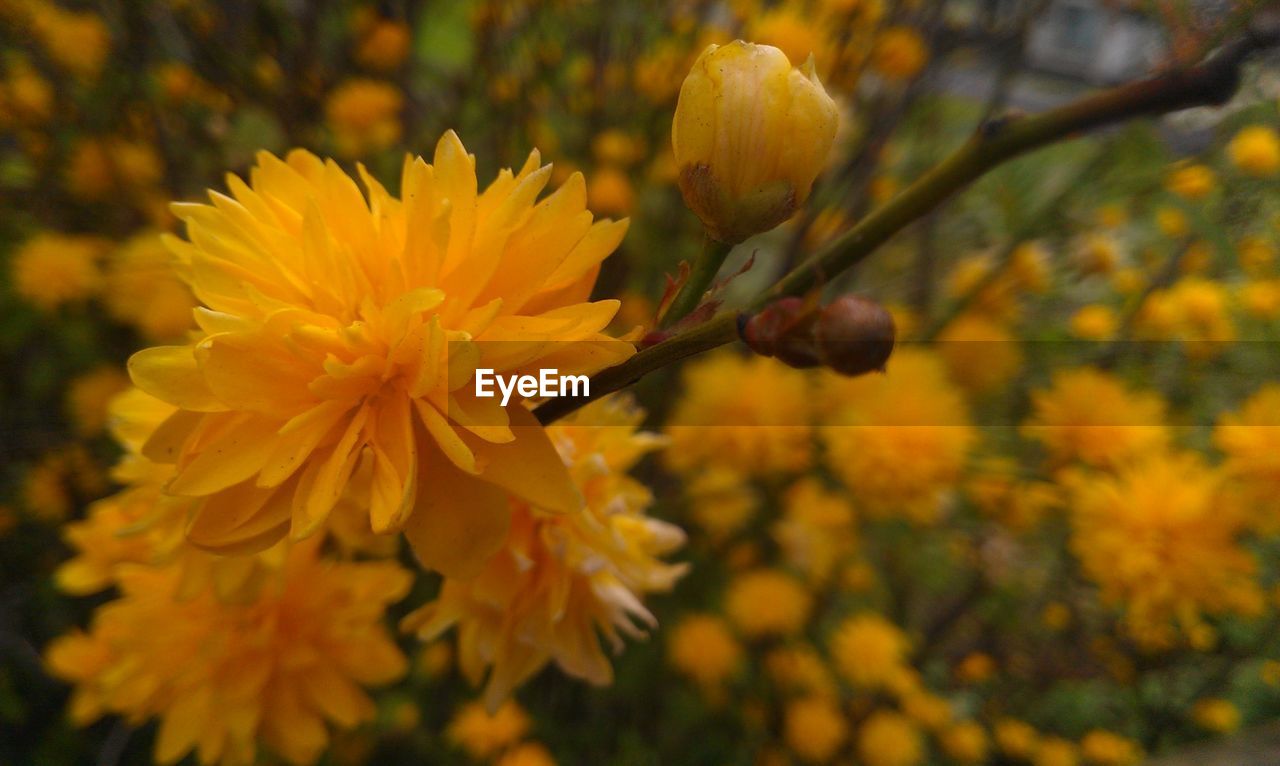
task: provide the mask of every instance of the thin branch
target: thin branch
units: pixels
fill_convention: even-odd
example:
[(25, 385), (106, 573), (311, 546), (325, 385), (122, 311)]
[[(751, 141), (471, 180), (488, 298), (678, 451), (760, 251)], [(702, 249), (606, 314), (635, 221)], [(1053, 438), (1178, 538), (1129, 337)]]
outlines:
[[(1034, 116), (1002, 119), (986, 123), (952, 155), (897, 196), (802, 263), (751, 304), (750, 310), (758, 310), (782, 297), (802, 295), (856, 265), (905, 227), (937, 208), (946, 199), (996, 167), (1022, 154), (1100, 127), (1140, 117), (1158, 115), (1198, 106), (1221, 105), (1230, 99), (1239, 87), (1242, 66), (1254, 52), (1280, 44), (1280, 26), (1255, 31), (1227, 46), (1199, 65), (1170, 71), (1097, 94)], [(651, 371), (734, 340), (737, 334), (737, 312), (730, 311), (636, 354), (625, 363), (603, 371), (591, 379), (591, 396), (551, 399), (534, 412), (544, 424), (568, 414), (589, 402), (632, 384)]]

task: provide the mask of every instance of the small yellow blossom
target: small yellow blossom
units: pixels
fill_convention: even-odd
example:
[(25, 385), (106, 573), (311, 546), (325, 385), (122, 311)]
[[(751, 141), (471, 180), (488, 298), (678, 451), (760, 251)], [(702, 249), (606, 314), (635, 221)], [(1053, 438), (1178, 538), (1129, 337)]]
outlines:
[(495, 766), (556, 766), (556, 761), (548, 749), (542, 744), (535, 742), (524, 742), (511, 748), (495, 761)]
[(524, 710), (514, 700), (509, 700), (490, 712), (480, 702), (473, 702), (462, 706), (453, 716), (445, 731), (445, 735), (448, 740), (465, 751), (473, 759), (479, 761), (494, 757), (509, 747), (519, 742), (529, 730), (531, 722)]
[(75, 378), (70, 382), (66, 394), (66, 408), (78, 432), (84, 436), (93, 436), (101, 433), (106, 424), (109, 403), (114, 396), (129, 387), (128, 377), (123, 371), (113, 366), (107, 365), (95, 369)]
[(679, 184), (687, 205), (702, 221), (712, 238), (734, 244), (783, 223), (807, 199), (812, 183), (823, 168), (837, 131), (839, 114), (835, 104), (822, 87), (811, 62), (801, 69), (793, 69), (785, 54), (777, 48), (738, 41), (722, 46), (711, 45), (700, 55), (681, 88), (672, 129), (672, 144), (680, 173)]
[(825, 763), (830, 761), (848, 739), (849, 728), (844, 715), (835, 701), (827, 697), (810, 697), (789, 702), (785, 708), (783, 736), (790, 750), (798, 756), (801, 761), (809, 763)]
[(783, 518), (773, 526), (773, 535), (781, 547), (785, 560), (806, 575), (811, 582), (824, 582), (832, 575), (836, 566), (852, 552), (856, 543), (855, 520), (851, 502), (844, 494), (826, 490), (815, 477), (807, 477), (799, 481), (788, 490), (784, 499)]
[(51, 58), (58, 66), (79, 77), (86, 79), (95, 79), (101, 70), (111, 47), (110, 31), (99, 16), (89, 11), (71, 11), (63, 9), (51, 2), (32, 3), (32, 24), (36, 36)]
[(923, 762), (926, 754), (924, 741), (918, 729), (904, 716), (890, 711), (879, 711), (868, 717), (863, 723), (857, 735), (857, 752), (862, 763), (868, 766), (915, 766)]
[(594, 213), (605, 215), (625, 215), (631, 212), (635, 204), (635, 191), (626, 173), (614, 167), (604, 166), (593, 172), (588, 188), (588, 206)]
[(993, 735), (996, 745), (1000, 752), (1011, 758), (1025, 760), (1029, 760), (1037, 749), (1039, 736), (1035, 729), (1025, 722), (1011, 718), (1001, 718), (993, 725)]
[(180, 340), (185, 332), (195, 328), (193, 313), (197, 303), (190, 290), (175, 273), (175, 261), (158, 232), (148, 231), (134, 235), (108, 256), (102, 294), (107, 311), (116, 319), (134, 327), (148, 340), (158, 342)]
[(742, 634), (749, 638), (771, 635), (783, 636), (796, 634), (805, 626), (813, 600), (803, 584), (791, 576), (777, 570), (765, 569), (741, 574), (730, 583), (725, 598), (725, 613)]
[(964, 657), (956, 666), (954, 672), (957, 679), (966, 683), (981, 683), (990, 679), (996, 673), (996, 662), (990, 655), (984, 652), (972, 652)]
[(775, 649), (765, 657), (765, 666), (774, 684), (782, 690), (809, 696), (835, 697), (837, 690), (833, 675), (817, 652), (807, 645)]
[(325, 113), (327, 122), (334, 135), (335, 146), (340, 154), (347, 157), (358, 157), (390, 147), (400, 138), (402, 128), (399, 115), (403, 107), (403, 94), (392, 84), (371, 79), (353, 78), (342, 83), (329, 93), (325, 102)]
[(355, 60), (363, 67), (381, 73), (389, 73), (399, 69), (409, 54), (412, 40), (410, 27), (403, 22), (387, 19), (376, 19), (361, 31), (354, 53)]
[(1090, 304), (1079, 309), (1070, 319), (1070, 328), (1073, 335), (1081, 339), (1099, 341), (1113, 338), (1119, 326), (1119, 318), (1111, 307), (1101, 304)]
[(976, 394), (988, 393), (999, 390), (1017, 374), (1023, 364), (1023, 356), (1018, 339), (1008, 325), (978, 313), (968, 312), (953, 320), (938, 337), (938, 352), (946, 363), (952, 380), (971, 393)]
[(13, 288), (18, 295), (44, 311), (52, 311), (66, 304), (84, 301), (96, 293), (102, 282), (99, 261), (104, 249), (102, 243), (91, 237), (66, 235), (48, 232), (35, 235), (17, 248), (10, 265)]
[(687, 473), (715, 466), (729, 467), (750, 476), (802, 471), (811, 461), (811, 393), (807, 375), (772, 359), (758, 356), (746, 357), (727, 350), (694, 361), (684, 367), (682, 393), (667, 421), (665, 432), (672, 441), (663, 456), (669, 466), (680, 473)]
[(1212, 169), (1202, 164), (1192, 164), (1180, 165), (1166, 177), (1165, 186), (1170, 191), (1189, 200), (1201, 200), (1208, 196), (1214, 189), (1216, 185), (1216, 177)]
[(1105, 730), (1095, 729), (1085, 735), (1080, 744), (1080, 752), (1086, 762), (1095, 766), (1135, 766), (1143, 760), (1142, 748), (1134, 741)]
[(909, 648), (907, 637), (892, 623), (880, 616), (872, 613), (865, 613), (845, 620), (837, 629), (830, 639), (830, 652), (837, 668), (851, 684), (860, 688), (873, 689), (885, 686), (906, 661)]
[(673, 667), (706, 688), (714, 688), (736, 673), (743, 659), (743, 650), (724, 620), (716, 616), (704, 614), (693, 614), (685, 617), (671, 629), (668, 639), (668, 658)]
[(1221, 734), (1231, 734), (1240, 728), (1241, 716), (1239, 709), (1231, 701), (1220, 698), (1205, 698), (1196, 702), (1191, 711), (1191, 716), (1195, 723), (1205, 730)]
[(1055, 374), (1051, 388), (1032, 392), (1033, 415), (1022, 427), (1022, 434), (1044, 444), (1052, 464), (1060, 465), (1077, 460), (1094, 467), (1110, 467), (1161, 449), (1168, 443), (1169, 433), (1164, 424), (1165, 405), (1158, 394), (1132, 391), (1111, 374), (1089, 368), (1080, 368)]
[(1241, 129), (1227, 146), (1227, 153), (1232, 163), (1243, 172), (1253, 176), (1264, 177), (1274, 175), (1280, 167), (1280, 137), (1273, 128), (1263, 125), (1253, 125)]
[(690, 478), (686, 487), (686, 494), (690, 518), (708, 537), (714, 543), (720, 543), (736, 534), (752, 519), (760, 504), (760, 498), (744, 478), (732, 469), (717, 466), (698, 472)]
[(1190, 226), (1184, 213), (1179, 208), (1167, 205), (1156, 208), (1155, 219), (1158, 229), (1167, 237), (1177, 239), (1187, 236), (1190, 230)]
[(1077, 766), (1079, 762), (1079, 754), (1077, 746), (1073, 743), (1064, 739), (1056, 737), (1047, 737), (1039, 740), (1031, 760), (1032, 766)]
[(956, 724), (942, 731), (939, 735), (939, 741), (942, 749), (948, 757), (960, 764), (978, 764), (986, 762), (990, 746), (987, 734), (980, 724), (970, 721), (965, 721)]
[(903, 81), (912, 79), (920, 73), (928, 61), (929, 52), (919, 32), (913, 28), (905, 26), (894, 26), (881, 31), (875, 39), (870, 60), (871, 66), (880, 74), (890, 80)]

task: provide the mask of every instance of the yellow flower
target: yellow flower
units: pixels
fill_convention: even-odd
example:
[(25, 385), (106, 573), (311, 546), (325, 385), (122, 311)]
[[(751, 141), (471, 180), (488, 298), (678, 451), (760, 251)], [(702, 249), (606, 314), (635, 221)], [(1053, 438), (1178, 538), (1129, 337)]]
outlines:
[(783, 518), (773, 526), (773, 536), (777, 541), (787, 562), (801, 571), (814, 583), (821, 583), (829, 579), (838, 563), (847, 559), (856, 546), (855, 516), (849, 499), (842, 494), (825, 489), (819, 480), (813, 477), (806, 477), (795, 483), (787, 492), (784, 498)]
[(763, 569), (738, 575), (730, 584), (725, 595), (725, 613), (744, 636), (751, 638), (772, 635), (784, 636), (797, 634), (806, 625), (813, 599), (803, 585), (793, 577), (777, 570)]
[(949, 380), (937, 356), (923, 349), (905, 348), (897, 350), (888, 362), (887, 373), (848, 379), (829, 374), (823, 377), (822, 406), (832, 413), (822, 431), (828, 467), (845, 483), (858, 507), (875, 516), (901, 514), (918, 523), (935, 522), (944, 498), (959, 479), (970, 446), (975, 438), (962, 397)]
[(1009, 276), (1023, 288), (1033, 292), (1044, 293), (1050, 286), (1050, 264), (1052, 255), (1047, 246), (1037, 241), (1030, 241), (1019, 244), (1011, 254), (1009, 266)]
[(1085, 735), (1080, 744), (1081, 754), (1086, 762), (1099, 766), (1135, 766), (1143, 760), (1143, 751), (1134, 741), (1105, 730), (1095, 729)]
[(1035, 729), (1025, 722), (1010, 718), (1002, 718), (997, 721), (993, 727), (993, 735), (997, 746), (1001, 753), (1011, 758), (1029, 760), (1037, 748), (1039, 737)]
[(1198, 726), (1209, 731), (1222, 734), (1229, 734), (1234, 732), (1240, 727), (1241, 717), (1239, 709), (1230, 701), (1220, 698), (1205, 698), (1196, 702), (1191, 711), (1192, 718)]
[(896, 626), (877, 614), (865, 613), (846, 619), (831, 637), (830, 652), (837, 668), (851, 684), (859, 688), (872, 689), (881, 688), (890, 682), (906, 661), (909, 647), (907, 637)]
[(1258, 566), (1252, 554), (1237, 541), (1246, 520), (1244, 512), (1221, 501), (1219, 474), (1206, 466), (1196, 453), (1156, 455), (1123, 468), (1115, 476), (1093, 475), (1071, 478), (1071, 548), (1087, 576), (1100, 585), (1103, 601), (1125, 606), (1125, 625), (1138, 642), (1158, 647), (1170, 644), (1178, 628), (1187, 633), (1201, 629), (1204, 614), (1257, 614), (1263, 609), (1263, 596), (1254, 578)]
[(1201, 200), (1208, 196), (1214, 189), (1216, 185), (1216, 178), (1213, 170), (1202, 164), (1193, 163), (1176, 167), (1166, 178), (1165, 185), (1168, 190), (1189, 200)]
[(772, 359), (758, 356), (746, 357), (731, 351), (720, 351), (690, 363), (683, 370), (682, 394), (669, 416), (665, 430), (671, 441), (664, 455), (667, 465), (678, 472), (689, 473), (720, 465), (753, 476), (800, 471), (807, 467), (811, 461), (810, 386), (805, 374)]
[(549, 751), (544, 745), (534, 742), (525, 742), (511, 748), (495, 762), (495, 766), (556, 766), (556, 761)]
[(964, 721), (945, 729), (939, 736), (940, 745), (948, 757), (961, 764), (975, 764), (984, 763), (988, 757), (989, 741), (986, 733), (982, 726), (972, 721)]
[(171, 568), (134, 567), (118, 576), (121, 596), (96, 610), (89, 633), (76, 632), (56, 640), (46, 651), (51, 673), (76, 685), (69, 707), (72, 720), (83, 726), (105, 714), (118, 714), (134, 722), (159, 717), (154, 760), (172, 764), (193, 750), (201, 764), (241, 764), (254, 762), (259, 742), (291, 764), (314, 764), (329, 741), (329, 727), (347, 729), (374, 718), (375, 706), (361, 687), (389, 683), (404, 673), (405, 661), (381, 623), (385, 608), (408, 592), (410, 575), (393, 563), (340, 563), (320, 558), (317, 543), (292, 547), (283, 570), (248, 603), (228, 604), (207, 591), (185, 599), (175, 598), (180, 572)]
[(1155, 213), (1155, 220), (1158, 228), (1165, 236), (1176, 239), (1184, 237), (1189, 233), (1190, 228), (1185, 215), (1179, 208), (1171, 206), (1160, 206)]
[(599, 214), (612, 215), (619, 214), (624, 215), (632, 211), (635, 203), (635, 193), (626, 173), (614, 167), (606, 166), (597, 169), (592, 175), (588, 188), (588, 203), (591, 210)]
[(67, 472), (65, 462), (58, 453), (49, 453), (28, 469), (23, 479), (22, 494), (24, 508), (32, 517), (46, 521), (57, 521), (66, 518), (71, 512), (73, 505), (73, 498), (67, 483)]
[(1079, 762), (1079, 756), (1077, 748), (1072, 742), (1056, 737), (1046, 737), (1038, 741), (1031, 761), (1033, 766), (1076, 766)]
[(1111, 374), (1090, 368), (1080, 368), (1055, 374), (1050, 388), (1032, 392), (1033, 414), (1021, 429), (1023, 435), (1044, 444), (1051, 463), (1057, 465), (1078, 461), (1093, 467), (1112, 467), (1141, 456), (1162, 450), (1169, 440), (1169, 433), (1164, 424), (1165, 404), (1156, 393), (1132, 391)]
[(193, 311), (197, 304), (191, 292), (175, 272), (174, 258), (165, 246), (159, 232), (149, 231), (135, 235), (118, 247), (107, 260), (105, 281), (102, 289), (104, 306), (112, 317), (137, 329), (146, 339), (159, 342), (181, 340), (184, 333), (194, 328)]
[(955, 667), (955, 674), (958, 680), (967, 683), (981, 683), (990, 679), (996, 673), (996, 662), (990, 655), (983, 652), (972, 652), (964, 657)]
[(411, 31), (406, 23), (387, 19), (376, 19), (362, 31), (353, 57), (361, 66), (378, 72), (389, 73), (399, 69), (409, 53), (412, 40)]
[(73, 147), (65, 172), (69, 193), (80, 199), (94, 202), (115, 201), (122, 190), (128, 193), (147, 192), (162, 179), (164, 163), (153, 147), (146, 143), (117, 137), (86, 137), (78, 140)]
[(754, 15), (747, 29), (747, 36), (758, 43), (778, 48), (791, 61), (804, 61), (813, 56), (817, 71), (825, 76), (830, 71), (835, 51), (826, 37), (824, 25), (802, 15), (793, 7), (784, 4)]
[(976, 394), (992, 392), (1000, 388), (1017, 374), (1023, 361), (1018, 339), (1005, 323), (970, 311), (954, 319), (938, 337), (938, 352), (946, 364), (952, 380), (970, 392)]
[(993, 265), (988, 254), (966, 256), (960, 259), (947, 278), (947, 292), (951, 297), (967, 300), (972, 314), (1001, 319), (1011, 320), (1017, 317), (1018, 312), (1016, 282), (1011, 273), (992, 275)]
[(1112, 308), (1103, 304), (1090, 304), (1079, 309), (1070, 319), (1070, 328), (1072, 335), (1085, 340), (1099, 341), (1108, 340), (1114, 337), (1119, 325), (1119, 319)]
[(1087, 275), (1110, 274), (1118, 267), (1122, 258), (1121, 245), (1111, 234), (1099, 232), (1084, 235), (1077, 240), (1074, 256), (1075, 263), (1082, 273)]
[(691, 520), (704, 532), (713, 543), (721, 543), (743, 528), (751, 519), (760, 504), (759, 496), (736, 471), (721, 467), (714, 467), (699, 472), (689, 478), (685, 491)]
[(1261, 177), (1274, 175), (1280, 167), (1280, 138), (1271, 127), (1263, 125), (1253, 125), (1241, 129), (1227, 146), (1227, 152), (1231, 161), (1237, 168), (1250, 175)]
[(918, 679), (912, 670), (908, 673), (900, 673), (901, 677), (893, 683), (900, 686), (893, 691), (900, 697), (899, 703), (903, 713), (910, 719), (935, 732), (940, 732), (952, 725), (954, 716), (951, 704), (944, 698), (920, 688)]
[(837, 107), (821, 86), (811, 61), (801, 69), (793, 69), (785, 54), (776, 48), (737, 41), (721, 46), (711, 45), (699, 56), (681, 88), (672, 128), (672, 145), (680, 171), (679, 184), (687, 205), (702, 221), (711, 237), (733, 244), (770, 229), (788, 219), (807, 198), (814, 179), (822, 170), (836, 134), (839, 118)]
[(434, 167), (417, 158), (405, 160), (402, 202), (364, 173), (369, 201), (337, 166), (302, 151), (283, 160), (261, 153), (249, 184), (230, 176), (232, 197), (213, 194), (214, 205), (177, 204), (191, 240), (167, 239), (183, 267), (179, 273), (204, 305), (196, 311), (201, 330), (190, 345), (153, 347), (133, 355), (128, 368), (137, 387), (178, 408), (147, 440), (142, 453), (176, 468), (167, 492), (199, 500), (186, 532), (193, 544), (221, 551), (260, 551), (286, 535), (297, 541), (316, 532), (345, 493), (365, 501), (374, 534), (403, 530), (423, 565), (453, 576), (475, 574), (505, 538), (511, 515), (508, 492), (545, 510), (575, 513), (583, 502), (553, 444), (522, 402), (476, 397), (470, 383), (478, 366), (504, 373), (541, 364), (568, 374), (589, 374), (629, 356), (633, 349), (600, 333), (617, 310), (617, 301), (585, 302), (600, 262), (618, 244), (626, 223), (590, 223), (581, 176), (535, 205), (549, 174), (534, 152), (519, 173), (503, 172), (483, 194), (477, 193), (473, 162), (453, 133), (439, 142)]
[(868, 766), (915, 766), (925, 759), (924, 742), (918, 729), (904, 716), (890, 711), (877, 711), (863, 722), (857, 737), (857, 751), (862, 763)]
[(1258, 235), (1248, 235), (1240, 239), (1236, 244), (1237, 255), (1241, 268), (1248, 274), (1257, 276), (1262, 274), (1268, 270), (1275, 260), (1276, 254), (1276, 248), (1269, 239)]
[(97, 292), (102, 281), (98, 262), (103, 250), (102, 244), (94, 238), (45, 232), (36, 235), (17, 248), (10, 265), (13, 288), (19, 296), (44, 311), (52, 311), (65, 304), (83, 301)]
[(784, 714), (783, 735), (788, 747), (803, 761), (813, 763), (827, 763), (833, 758), (848, 738), (848, 725), (843, 714), (834, 700), (820, 696), (795, 700), (787, 704)]
[(400, 140), (402, 128), (399, 115), (403, 107), (403, 94), (394, 86), (388, 83), (364, 78), (352, 78), (341, 83), (328, 94), (325, 103), (326, 122), (334, 134), (335, 147), (343, 157), (357, 157), (386, 149)]
[(884, 30), (877, 35), (871, 55), (870, 64), (881, 75), (891, 80), (909, 80), (917, 76), (923, 69), (929, 58), (929, 52), (919, 33), (914, 28), (903, 26), (893, 26)]
[(710, 614), (691, 614), (681, 619), (671, 631), (668, 640), (668, 659), (672, 666), (705, 688), (712, 688), (720, 684), (736, 673), (743, 659), (743, 649), (734, 637), (723, 619)]
[(1274, 499), (1280, 491), (1280, 385), (1268, 384), (1261, 387), (1242, 404), (1238, 412), (1222, 414), (1213, 434), (1214, 442), (1226, 457), (1222, 467), (1227, 474), (1242, 481), (1249, 493), (1250, 505), (1256, 507), (1261, 521), (1269, 521), (1263, 528), (1275, 529)]
[(437, 599), (404, 619), (403, 627), (430, 641), (456, 624), (460, 667), (472, 683), (480, 683), (489, 671), (484, 700), (492, 708), (552, 659), (567, 673), (601, 686), (612, 681), (612, 668), (596, 634), (603, 634), (616, 653), (622, 647), (622, 635), (641, 638), (657, 621), (639, 600), (645, 593), (668, 590), (686, 570), (685, 565), (667, 565), (657, 558), (679, 547), (685, 538), (678, 527), (644, 516), (652, 497), (647, 489), (624, 473), (658, 443), (652, 435), (634, 431), (644, 414), (616, 399), (601, 400), (547, 430), (586, 501), (583, 513), (565, 514), (514, 502), (511, 523), (502, 547), (469, 579), (446, 578)]
[(445, 732), (446, 739), (465, 750), (472, 759), (479, 761), (494, 757), (504, 750), (520, 741), (528, 731), (531, 721), (523, 709), (512, 699), (489, 711), (481, 702), (468, 703), (460, 708), (454, 715)]
[(765, 666), (773, 683), (780, 689), (808, 696), (835, 697), (837, 691), (832, 674), (817, 652), (809, 646), (789, 646), (771, 651), (765, 658)]
[(0, 125), (6, 118), (20, 125), (42, 125), (52, 117), (55, 104), (55, 95), (52, 85), (33, 67), (24, 61), (20, 61), (10, 67), (4, 82), (0, 84)]
[(89, 11), (79, 12), (63, 10), (52, 2), (31, 5), (32, 11), (31, 20), (36, 37), (45, 48), (49, 56), (58, 66), (79, 77), (92, 80), (99, 74), (111, 47), (110, 33), (100, 17)]
[(120, 370), (114, 366), (106, 365), (97, 368), (75, 378), (70, 382), (66, 395), (66, 408), (78, 432), (84, 436), (93, 436), (99, 434), (106, 425), (108, 405), (111, 399), (129, 386), (128, 377)]

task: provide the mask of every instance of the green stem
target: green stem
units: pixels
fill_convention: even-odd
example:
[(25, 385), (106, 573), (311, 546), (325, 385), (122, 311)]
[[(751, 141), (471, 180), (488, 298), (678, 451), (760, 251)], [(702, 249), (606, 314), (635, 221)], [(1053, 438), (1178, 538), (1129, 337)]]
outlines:
[(731, 250), (734, 246), (708, 238), (699, 254), (685, 283), (673, 299), (668, 309), (662, 317), (660, 328), (667, 329), (691, 313), (698, 307)]
[[(983, 124), (974, 136), (949, 157), (897, 196), (791, 271), (770, 290), (761, 294), (749, 307), (753, 312), (781, 298), (804, 294), (855, 265), (905, 227), (937, 208), (948, 197), (999, 165), (1019, 155), (1090, 130), (1137, 117), (1158, 115), (1193, 107), (1226, 103), (1239, 87), (1242, 65), (1254, 52), (1280, 44), (1280, 26), (1252, 31), (1196, 66), (1167, 71), (1156, 76), (1105, 91), (1034, 116), (997, 119)], [(548, 423), (572, 412), (591, 401), (628, 386), (655, 369), (732, 341), (737, 335), (737, 312), (725, 312), (640, 352), (627, 361), (592, 377), (590, 397), (565, 397), (548, 400), (534, 411), (541, 422)]]

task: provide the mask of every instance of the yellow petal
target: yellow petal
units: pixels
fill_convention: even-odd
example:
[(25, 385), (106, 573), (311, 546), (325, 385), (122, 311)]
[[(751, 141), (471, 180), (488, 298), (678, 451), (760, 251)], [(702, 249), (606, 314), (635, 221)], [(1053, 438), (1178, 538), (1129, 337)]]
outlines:
[(423, 566), (440, 572), (448, 577), (467, 578), (475, 575), (483, 566), (488, 557), (501, 547), (509, 527), (511, 513), (506, 494), (496, 486), (460, 471), (437, 448), (423, 449), (420, 458), (419, 490), (415, 507), (404, 527), (404, 534)]
[(201, 447), (194, 460), (181, 468), (168, 487), (168, 491), (176, 495), (199, 496), (208, 495), (241, 482), (255, 475), (264, 466), (274, 447), (278, 423), (252, 415), (246, 416)]
[(132, 355), (127, 364), (130, 377), (139, 388), (155, 397), (185, 410), (204, 412), (224, 411), (230, 409), (216, 398), (207, 384), (198, 366), (192, 346), (160, 346), (142, 350)]
[(521, 406), (508, 407), (515, 440), (506, 444), (494, 444), (476, 440), (473, 447), (481, 465), (481, 478), (502, 488), (542, 510), (553, 512), (568, 513), (580, 510), (583, 500), (570, 476), (567, 466), (548, 437), (544, 428), (528, 410)]

